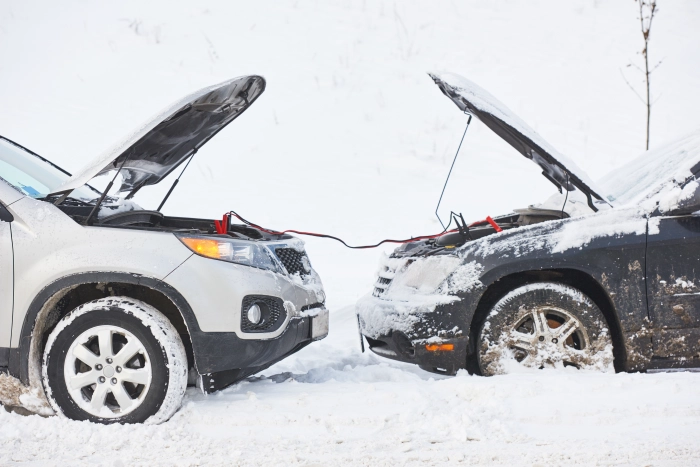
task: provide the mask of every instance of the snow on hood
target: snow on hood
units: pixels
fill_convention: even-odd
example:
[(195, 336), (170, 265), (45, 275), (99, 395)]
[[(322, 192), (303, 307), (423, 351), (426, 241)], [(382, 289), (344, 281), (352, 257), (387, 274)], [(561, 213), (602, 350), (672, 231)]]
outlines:
[(235, 78), (197, 91), (179, 100), (136, 129), (121, 142), (101, 155), (54, 190), (51, 194), (63, 194), (68, 193), (86, 184), (95, 177), (121, 167), (122, 183), (118, 192), (129, 191), (158, 183), (222, 129), (247, 109), (265, 90), (265, 79), (259, 76), (252, 75)]
[(595, 210), (591, 197), (604, 201), (592, 180), (572, 161), (560, 153), (502, 103), (486, 91), (467, 79), (452, 73), (429, 74), (444, 94), (450, 98), (462, 111), (467, 112), (476, 117), (523, 155), (537, 164), (543, 169), (543, 175), (558, 186), (570, 191), (577, 188), (587, 196), (589, 205)]

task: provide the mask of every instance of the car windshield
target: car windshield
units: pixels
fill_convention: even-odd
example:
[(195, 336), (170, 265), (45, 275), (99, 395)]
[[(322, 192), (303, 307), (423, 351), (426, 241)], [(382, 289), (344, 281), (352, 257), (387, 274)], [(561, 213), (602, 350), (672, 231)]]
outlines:
[[(16, 188), (26, 195), (36, 199), (40, 199), (45, 197), (63, 184), (71, 176), (63, 170), (6, 139), (0, 137), (0, 178)], [(86, 201), (94, 200), (101, 194), (87, 185), (74, 191), (71, 196)]]
[(657, 192), (660, 187), (674, 179), (682, 180), (691, 175), (691, 169), (700, 162), (700, 130), (697, 130), (665, 145), (645, 152), (633, 160), (603, 177), (598, 183), (603, 192), (614, 205), (623, 205), (633, 203), (638, 203), (647, 197)]

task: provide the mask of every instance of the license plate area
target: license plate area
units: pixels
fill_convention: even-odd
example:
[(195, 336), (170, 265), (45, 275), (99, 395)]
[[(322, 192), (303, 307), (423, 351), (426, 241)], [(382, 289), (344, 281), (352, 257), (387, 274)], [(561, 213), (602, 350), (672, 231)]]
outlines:
[(316, 315), (311, 317), (311, 338), (314, 340), (318, 340), (326, 337), (329, 331), (329, 313), (327, 309), (323, 308)]

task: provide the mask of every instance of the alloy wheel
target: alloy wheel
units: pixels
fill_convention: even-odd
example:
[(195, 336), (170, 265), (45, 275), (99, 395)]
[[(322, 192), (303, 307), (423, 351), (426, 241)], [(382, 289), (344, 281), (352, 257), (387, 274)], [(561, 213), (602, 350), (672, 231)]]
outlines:
[(133, 411), (141, 405), (150, 388), (152, 377), (151, 362), (143, 343), (130, 332), (120, 327), (111, 325), (101, 325), (89, 329), (78, 336), (68, 349), (64, 365), (64, 379), (69, 394), (79, 407), (94, 416), (104, 418), (112, 418), (121, 417)]
[(526, 366), (540, 368), (555, 366), (560, 363), (566, 366), (579, 367), (585, 358), (589, 357), (590, 349), (589, 339), (584, 326), (574, 315), (560, 308), (548, 307), (540, 307), (530, 311), (522, 317), (513, 325), (507, 338), (507, 345), (511, 350), (516, 360)]

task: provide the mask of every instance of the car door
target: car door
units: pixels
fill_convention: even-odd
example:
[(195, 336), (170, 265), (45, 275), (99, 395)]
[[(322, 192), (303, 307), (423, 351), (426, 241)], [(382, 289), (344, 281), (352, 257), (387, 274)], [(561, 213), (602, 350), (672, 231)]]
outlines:
[[(700, 215), (689, 214), (674, 216), (664, 216), (650, 219), (650, 232), (647, 243), (647, 290), (649, 315), (653, 328), (653, 345), (652, 368), (700, 366)], [(654, 229), (658, 224), (658, 234)]]
[(9, 213), (3, 205), (0, 205), (0, 216), (4, 220), (0, 220), (0, 366), (7, 366), (9, 353), (11, 333), (13, 306), (13, 290), (14, 274), (12, 242), (10, 217), (1, 214)]

